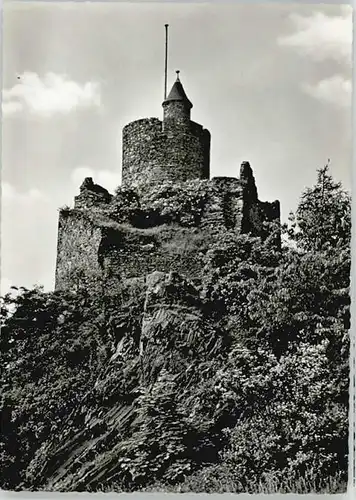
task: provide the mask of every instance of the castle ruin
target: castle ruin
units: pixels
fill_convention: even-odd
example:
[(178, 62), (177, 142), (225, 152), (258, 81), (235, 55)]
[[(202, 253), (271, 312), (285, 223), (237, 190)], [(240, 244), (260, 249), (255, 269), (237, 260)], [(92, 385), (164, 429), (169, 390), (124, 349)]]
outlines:
[(204, 252), (212, 241), (224, 232), (231, 232), (237, 236), (243, 233), (265, 237), (265, 222), (280, 221), (280, 202), (267, 203), (259, 200), (252, 170), (248, 162), (242, 163), (239, 178), (227, 177), (215, 177), (210, 180), (210, 132), (191, 120), (191, 110), (193, 106), (186, 94), (177, 71), (177, 78), (170, 92), (163, 102), (163, 121), (156, 118), (139, 119), (124, 126), (122, 142), (122, 184), (113, 195), (89, 178), (85, 179), (75, 200), (74, 209), (61, 209), (59, 215), (56, 278), (55, 289), (68, 290), (83, 286), (91, 290), (97, 290), (96, 285), (100, 284), (101, 290), (108, 291), (122, 280), (143, 277), (154, 271), (176, 271), (192, 280), (199, 280), (203, 272), (202, 259)]

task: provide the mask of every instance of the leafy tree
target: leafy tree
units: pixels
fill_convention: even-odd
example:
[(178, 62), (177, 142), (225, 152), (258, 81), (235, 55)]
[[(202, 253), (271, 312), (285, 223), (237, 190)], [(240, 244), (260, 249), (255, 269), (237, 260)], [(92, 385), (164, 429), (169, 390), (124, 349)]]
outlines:
[[(221, 388), (241, 408), (241, 394), (246, 394), (245, 418), (239, 419), (234, 428), (226, 430), (229, 441), (218, 468), (214, 467), (200, 476), (202, 481), (211, 481), (211, 474), (226, 477), (220, 487), (237, 491), (262, 480), (269, 474), (281, 484), (296, 484), (299, 478), (308, 478), (305, 489), (319, 487), (335, 476), (346, 481), (347, 465), (349, 337), (350, 227), (350, 197), (331, 177), (326, 168), (319, 171), (316, 185), (303, 194), (289, 233), (295, 242), (295, 248), (285, 248), (277, 265), (268, 271), (268, 266), (259, 268), (257, 259), (253, 260), (255, 274), (249, 281), (245, 291), (239, 276), (240, 264), (235, 258), (236, 275), (232, 269), (224, 275), (220, 267), (213, 289), (216, 297), (221, 296), (221, 285), (227, 291), (223, 299), (231, 297), (231, 305), (223, 311), (233, 311), (233, 304), (239, 305), (234, 313), (237, 317), (232, 326), (237, 344), (245, 345), (251, 357), (249, 366), (233, 375), (241, 360), (241, 349), (232, 349)], [(253, 359), (261, 348), (264, 355), (259, 359)], [(246, 265), (253, 265), (248, 257), (241, 260)]]
[(320, 251), (329, 248), (341, 248), (348, 247), (350, 242), (351, 226), (351, 209), (350, 196), (342, 187), (341, 182), (335, 182), (329, 171), (329, 164), (317, 171), (317, 181), (313, 188), (309, 188), (302, 194), (301, 199), (295, 214), (291, 214), (290, 219), (291, 225), (289, 229), (289, 237), (295, 241), (300, 249), (308, 251)]

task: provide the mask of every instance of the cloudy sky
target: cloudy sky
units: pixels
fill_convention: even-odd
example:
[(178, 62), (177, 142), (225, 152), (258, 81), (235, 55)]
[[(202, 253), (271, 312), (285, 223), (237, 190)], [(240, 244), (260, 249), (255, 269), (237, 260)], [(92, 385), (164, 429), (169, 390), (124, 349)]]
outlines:
[(351, 47), (352, 31), (351, 8), (347, 6), (291, 3), (176, 4), (148, 3), (17, 3), (7, 0), (3, 15), (2, 165), (1, 276), (3, 294), (11, 284), (29, 286), (42, 283), (48, 291), (54, 287), (58, 208), (66, 204), (70, 205), (84, 177), (89, 176), (111, 191), (120, 183), (121, 165), (121, 129), (127, 122), (143, 117), (161, 116), (163, 91), (164, 23), (170, 23), (169, 86), (173, 85), (176, 69), (180, 69), (182, 82), (193, 105), (192, 118), (209, 129), (212, 135), (211, 175), (237, 176), (241, 161), (251, 161), (261, 200), (281, 200), (283, 219), (295, 208), (302, 189), (314, 182), (317, 170), (330, 158), (334, 176), (350, 189), (351, 159)]

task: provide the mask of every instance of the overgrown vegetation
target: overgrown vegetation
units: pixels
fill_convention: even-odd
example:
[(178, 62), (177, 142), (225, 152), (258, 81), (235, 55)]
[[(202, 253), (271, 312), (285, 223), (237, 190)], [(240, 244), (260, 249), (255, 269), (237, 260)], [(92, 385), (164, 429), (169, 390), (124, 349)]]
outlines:
[[(143, 278), (124, 283), (116, 296), (90, 298), (83, 289), (74, 294), (44, 293), (39, 289), (21, 289), (2, 298), (1, 362), (2, 368), (2, 396), (1, 487), (6, 489), (39, 488), (115, 491), (151, 490), (209, 492), (342, 492), (347, 481), (349, 330), (350, 314), (350, 198), (325, 167), (319, 171), (316, 185), (303, 193), (297, 210), (284, 230), (289, 240), (279, 252), (273, 235), (265, 241), (228, 231), (213, 237), (209, 251), (204, 254), (203, 282), (193, 287), (173, 278), (148, 298)], [(68, 474), (56, 479), (56, 465), (49, 465), (53, 456), (68, 466)], [(83, 428), (90, 430), (90, 438), (82, 438)], [(65, 443), (77, 443), (75, 452)], [(144, 335), (149, 335), (144, 346), (140, 345)], [(150, 317), (143, 322), (144, 309)], [(172, 209), (167, 197), (167, 213)]]
[(178, 224), (183, 227), (195, 227), (199, 224), (208, 195), (211, 189), (208, 182), (203, 180), (188, 181), (183, 184), (168, 182), (162, 183), (159, 187), (155, 186), (142, 194), (140, 199), (135, 191), (119, 187), (116, 192), (109, 209), (109, 215), (115, 220), (122, 222), (128, 221), (134, 226), (139, 228), (156, 227), (163, 224)]
[(37, 449), (51, 436), (56, 435), (62, 425), (64, 418), (80, 404), (83, 397), (89, 391), (108, 358), (109, 342), (98, 305), (83, 292), (78, 294), (54, 293), (44, 293), (39, 287), (31, 290), (21, 288), (16, 295), (8, 294), (2, 299), (1, 320), (1, 411), (2, 433), (1, 448), (2, 488), (16, 488), (24, 479), (25, 470)]

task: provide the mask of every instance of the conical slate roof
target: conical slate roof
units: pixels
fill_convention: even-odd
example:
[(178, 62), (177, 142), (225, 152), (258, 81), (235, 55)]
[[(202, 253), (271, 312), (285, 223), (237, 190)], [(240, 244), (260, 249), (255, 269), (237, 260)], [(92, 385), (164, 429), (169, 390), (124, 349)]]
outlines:
[(165, 100), (164, 103), (172, 101), (182, 101), (186, 103), (189, 108), (192, 108), (193, 106), (190, 100), (189, 100), (179, 79), (178, 72), (177, 73), (177, 79), (174, 84), (168, 96)]

